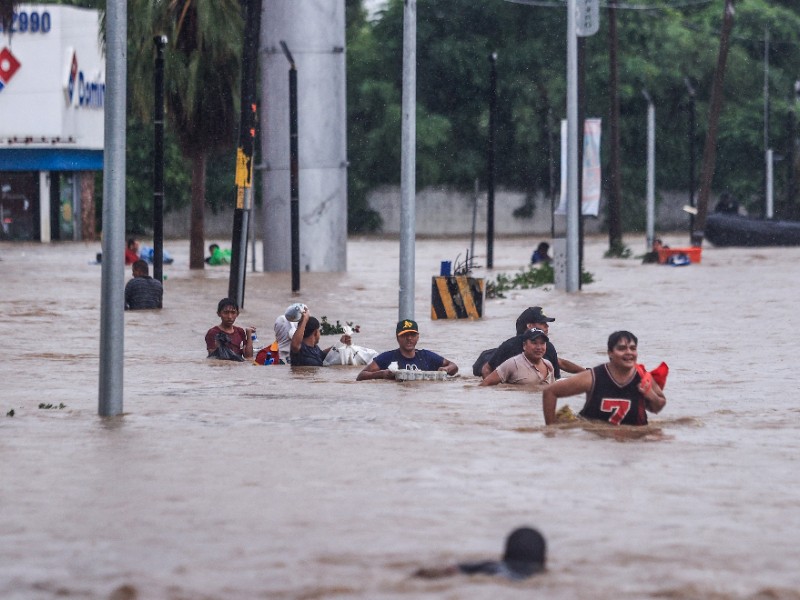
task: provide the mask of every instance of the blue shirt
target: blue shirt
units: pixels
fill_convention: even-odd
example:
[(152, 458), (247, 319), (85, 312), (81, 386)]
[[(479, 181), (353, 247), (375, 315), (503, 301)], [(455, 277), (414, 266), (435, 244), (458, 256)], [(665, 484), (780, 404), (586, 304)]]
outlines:
[(380, 369), (387, 369), (390, 363), (396, 361), (401, 369), (413, 368), (411, 365), (422, 371), (437, 371), (443, 364), (445, 359), (441, 356), (429, 350), (415, 350), (415, 355), (413, 359), (406, 358), (401, 353), (399, 349), (385, 352), (380, 354), (373, 359)]

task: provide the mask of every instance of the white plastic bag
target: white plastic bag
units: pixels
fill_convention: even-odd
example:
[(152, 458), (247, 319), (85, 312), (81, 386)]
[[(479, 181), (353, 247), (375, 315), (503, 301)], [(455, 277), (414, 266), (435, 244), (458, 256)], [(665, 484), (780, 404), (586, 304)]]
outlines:
[(366, 365), (379, 353), (371, 349), (353, 345), (341, 345), (335, 346), (330, 349), (323, 362), (324, 366), (351, 365)]

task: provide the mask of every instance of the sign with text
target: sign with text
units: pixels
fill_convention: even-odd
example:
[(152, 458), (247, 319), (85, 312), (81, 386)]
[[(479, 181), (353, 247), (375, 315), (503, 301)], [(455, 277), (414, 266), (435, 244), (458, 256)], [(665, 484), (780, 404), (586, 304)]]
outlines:
[(576, 32), (579, 37), (586, 37), (594, 35), (599, 29), (599, 4), (598, 0), (576, 0)]

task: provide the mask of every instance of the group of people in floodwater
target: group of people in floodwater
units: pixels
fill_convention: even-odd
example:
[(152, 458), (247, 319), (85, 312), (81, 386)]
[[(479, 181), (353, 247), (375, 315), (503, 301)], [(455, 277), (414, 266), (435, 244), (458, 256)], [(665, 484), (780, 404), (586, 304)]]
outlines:
[[(663, 390), (669, 368), (664, 363), (649, 373), (638, 361), (638, 338), (630, 331), (616, 331), (609, 336), (607, 343), (608, 362), (588, 369), (559, 356), (549, 336), (549, 326), (555, 319), (546, 315), (540, 306), (525, 308), (516, 321), (516, 334), (497, 347), (482, 352), (473, 366), (473, 374), (481, 377), (481, 386), (503, 384), (526, 384), (542, 391), (543, 418), (548, 426), (557, 421), (556, 405), (559, 398), (585, 394), (585, 403), (579, 414), (582, 418), (607, 422), (616, 425), (644, 425), (648, 423), (647, 412), (658, 413), (665, 407), (666, 399)], [(358, 375), (356, 380), (395, 379), (397, 370), (442, 371), (451, 377), (459, 373), (457, 364), (433, 351), (417, 348), (420, 336), (418, 323), (412, 319), (402, 319), (395, 325), (398, 348), (375, 354)], [(310, 315), (307, 305), (295, 304), (277, 318), (274, 327), (276, 338), (272, 346), (280, 359), (274, 364), (289, 364), (294, 367), (323, 366), (326, 356), (334, 347), (320, 348), (320, 320)], [(234, 299), (224, 298), (218, 303), (217, 312), (221, 323), (209, 329), (205, 337), (208, 357), (232, 360), (254, 359), (253, 338), (257, 328), (234, 325), (240, 311)], [(351, 333), (345, 332), (338, 341), (346, 347), (352, 344)], [(562, 378), (561, 372), (571, 373), (570, 377)]]

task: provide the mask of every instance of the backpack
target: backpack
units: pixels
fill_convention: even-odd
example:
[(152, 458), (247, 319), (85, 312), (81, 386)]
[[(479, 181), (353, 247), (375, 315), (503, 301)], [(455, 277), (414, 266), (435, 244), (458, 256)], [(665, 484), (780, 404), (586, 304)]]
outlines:
[(481, 372), (483, 367), (491, 358), (497, 349), (498, 348), (493, 348), (482, 351), (472, 367), (473, 375), (477, 376), (481, 376)]

